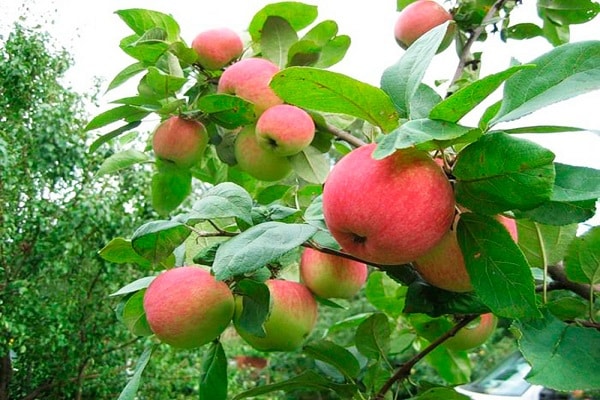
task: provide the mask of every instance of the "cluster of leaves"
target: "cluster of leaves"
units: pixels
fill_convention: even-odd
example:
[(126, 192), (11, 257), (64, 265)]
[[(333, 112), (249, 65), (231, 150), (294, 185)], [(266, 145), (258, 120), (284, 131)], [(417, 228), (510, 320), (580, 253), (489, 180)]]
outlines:
[[(262, 280), (296, 263), (299, 246), (309, 246), (343, 255), (329, 234), (322, 215), (319, 183), (324, 181), (332, 161), (364, 140), (377, 140), (376, 158), (385, 158), (400, 149), (414, 147), (440, 155), (454, 186), (456, 202), (471, 211), (463, 213), (457, 227), (457, 235), (475, 291), (467, 294), (450, 293), (428, 286), (409, 266), (375, 267), (367, 283), (367, 299), (378, 311), (354, 316), (331, 326), (330, 331), (349, 330), (352, 340), (341, 345), (326, 336), (307, 343), (302, 352), (320, 362), (322, 374), (309, 370), (289, 380), (239, 393), (238, 399), (278, 390), (292, 390), (307, 387), (333, 391), (341, 397), (383, 398), (390, 388), (411, 372), (403, 369), (424, 357), (446, 383), (457, 384), (469, 380), (470, 364), (467, 353), (450, 351), (420, 334), (420, 326), (445, 315), (468, 315), (444, 335), (448, 337), (477, 314), (488, 311), (513, 322), (521, 350), (533, 368), (528, 380), (560, 390), (598, 389), (599, 338), (594, 287), (598, 283), (600, 231), (597, 227), (577, 238), (577, 225), (593, 216), (600, 193), (600, 170), (556, 163), (552, 152), (518, 135), (583, 131), (579, 127), (542, 125), (500, 129), (501, 123), (516, 120), (544, 107), (600, 88), (600, 41), (563, 44), (533, 60), (484, 77), (465, 76), (451, 95), (444, 98), (422, 80), (443, 38), (447, 25), (436, 27), (413, 44), (396, 63), (384, 71), (379, 88), (324, 69), (342, 58), (349, 43), (331, 20), (307, 28), (317, 17), (315, 7), (289, 2), (269, 5), (256, 14), (249, 25), (253, 55), (270, 59), (283, 68), (271, 81), (271, 87), (285, 102), (310, 110), (320, 132), (292, 177), (276, 184), (260, 182), (239, 171), (228, 157), (232, 140), (227, 130), (254, 122), (249, 106), (241, 99), (213, 93), (220, 71), (205, 71), (194, 64), (194, 57), (179, 36), (179, 27), (171, 17), (154, 11), (134, 9), (117, 12), (135, 33), (121, 42), (121, 48), (138, 61), (117, 75), (111, 88), (142, 72), (137, 95), (116, 102), (123, 104), (94, 118), (86, 127), (93, 130), (123, 119), (125, 124), (103, 135), (92, 145), (94, 149), (139, 124), (150, 112), (165, 116), (180, 112), (200, 119), (208, 124), (212, 139), (203, 161), (190, 173), (206, 185), (199, 192), (180, 196), (192, 205), (181, 209), (172, 204), (173, 217), (145, 223), (129, 239), (115, 238), (99, 252), (104, 259), (118, 263), (134, 263), (154, 270), (193, 262), (210, 266), (216, 278), (228, 282), (254, 306), (242, 318), (244, 326), (259, 329), (268, 314), (268, 301)], [(468, 38), (460, 52), (463, 63), (470, 55), (467, 43), (480, 37), (486, 25), (501, 21), (507, 25), (514, 1), (460, 1), (454, 11), (461, 36)], [(220, 341), (206, 348), (199, 391), (214, 398), (227, 398), (227, 359)], [(133, 282), (113, 294), (122, 297), (120, 312), (126, 325), (137, 335), (151, 335), (142, 308), (143, 293), (153, 276)], [(587, 1), (578, 2), (583, 12), (551, 2), (537, 2), (547, 24), (563, 27), (581, 20), (578, 13), (595, 16), (598, 7)], [(146, 153), (128, 150), (104, 161), (103, 172), (113, 172), (152, 158)], [(460, 122), (465, 116), (503, 86), (502, 99), (485, 109), (475, 127)], [(154, 347), (147, 348), (121, 398), (133, 398)], [(515, 243), (494, 216), (501, 213), (519, 220), (519, 244)], [(446, 388), (423, 386), (422, 398), (451, 398), (457, 395)], [(409, 349), (422, 350), (395, 372), (394, 360)], [(157, 202), (180, 185), (174, 181), (161, 187)]]

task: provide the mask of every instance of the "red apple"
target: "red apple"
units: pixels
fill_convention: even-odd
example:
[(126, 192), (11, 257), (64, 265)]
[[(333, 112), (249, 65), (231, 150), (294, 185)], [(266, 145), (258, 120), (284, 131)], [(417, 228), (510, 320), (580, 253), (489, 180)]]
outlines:
[(232, 319), (235, 307), (233, 294), (229, 288), (224, 282), (218, 281), (205, 269), (193, 266), (172, 268), (162, 273), (151, 282), (144, 295), (143, 305), (150, 328), (161, 341), (177, 348), (196, 348), (210, 342), (219, 336), (229, 324)]
[(234, 31), (228, 28), (218, 28), (201, 32), (193, 40), (191, 46), (196, 52), (198, 56), (198, 63), (206, 69), (217, 70), (223, 67), (241, 55), (243, 51), (243, 42), (239, 35)]
[(368, 270), (366, 264), (342, 257), (321, 252), (307, 247), (303, 251), (300, 262), (300, 273), (301, 281), (314, 293), (322, 298), (351, 298), (361, 289), (367, 278)]
[[(414, 42), (423, 35), (435, 27), (447, 21), (452, 21), (453, 17), (448, 11), (434, 0), (419, 0), (405, 7), (400, 13), (394, 27), (394, 35), (397, 42), (403, 49), (407, 49)], [(455, 28), (455, 26), (451, 23), (448, 28), (447, 32), (442, 43), (438, 49), (438, 53), (442, 51), (451, 43)]]
[(257, 179), (267, 181), (273, 181), (283, 179), (291, 172), (292, 168), (291, 164), (287, 158), (279, 156), (259, 145), (254, 126), (245, 126), (237, 135), (234, 145), (234, 152), (238, 167)]
[(162, 160), (169, 161), (182, 168), (188, 168), (197, 163), (202, 157), (208, 142), (208, 135), (204, 125), (198, 121), (185, 119), (178, 116), (172, 116), (160, 124), (156, 129), (153, 135), (152, 144), (155, 155)]
[(486, 342), (493, 333), (497, 325), (497, 318), (491, 313), (487, 313), (481, 315), (478, 319), (460, 330), (452, 337), (446, 340), (443, 344), (445, 347), (451, 350), (460, 351), (468, 350), (479, 346)]
[(274, 92), (269, 85), (272, 78), (279, 71), (279, 67), (270, 61), (260, 58), (247, 58), (239, 61), (226, 68), (219, 80), (217, 89), (218, 93), (224, 93), (236, 95), (254, 104), (256, 114), (260, 116), (267, 108), (284, 103)]
[(371, 144), (353, 150), (336, 164), (330, 173), (324, 187), (323, 196), (323, 210), (325, 221), (331, 233), (345, 251), (361, 259), (377, 264), (393, 265), (411, 262), (425, 254), (439, 242), (449, 229), (454, 217), (454, 200), (452, 188), (445, 174), (427, 153), (413, 149), (400, 150), (381, 160), (376, 160), (371, 156), (377, 145)]
[(259, 144), (264, 148), (280, 156), (289, 156), (298, 153), (308, 146), (314, 138), (315, 130), (314, 122), (308, 113), (299, 107), (285, 104), (281, 104), (268, 108), (258, 119), (256, 125), (256, 132)]
[(244, 330), (239, 326), (239, 319), (243, 306), (241, 298), (236, 302), (236, 310), (233, 322), (237, 331), (246, 342), (256, 349), (262, 351), (292, 351), (298, 349), (313, 330), (317, 317), (317, 304), (311, 292), (303, 285), (297, 282), (276, 279), (272, 279), (265, 282), (269, 289), (270, 295), (270, 312), (263, 326), (266, 333), (265, 337), (260, 337)]

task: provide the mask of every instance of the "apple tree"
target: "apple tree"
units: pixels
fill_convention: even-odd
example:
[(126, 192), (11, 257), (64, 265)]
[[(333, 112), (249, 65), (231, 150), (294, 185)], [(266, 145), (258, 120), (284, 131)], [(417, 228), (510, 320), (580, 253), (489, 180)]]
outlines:
[[(112, 295), (122, 299), (117, 311), (135, 336), (148, 336), (148, 344), (120, 398), (133, 399), (145, 368), (167, 343), (205, 354), (198, 375), (200, 398), (247, 398), (271, 392), (309, 388), (332, 392), (340, 398), (375, 399), (393, 398), (419, 363), (429, 364), (447, 385), (416, 382), (419, 398), (459, 398), (451, 386), (468, 381), (471, 374), (470, 350), (485, 341), (500, 319), (510, 322), (521, 352), (532, 368), (527, 380), (560, 391), (600, 389), (600, 329), (596, 291), (600, 282), (600, 227), (578, 233), (578, 225), (592, 217), (600, 194), (600, 170), (555, 162), (554, 152), (520, 135), (584, 131), (580, 126), (518, 124), (519, 119), (542, 108), (600, 88), (600, 41), (569, 42), (570, 25), (591, 22), (600, 11), (600, 5), (590, 0), (538, 0), (535, 6), (543, 24), (511, 22), (511, 13), (524, 3), (506, 0), (458, 0), (434, 5), (430, 0), (397, 2), (396, 40), (405, 50), (397, 62), (383, 71), (379, 88), (329, 69), (344, 58), (351, 41), (332, 20), (319, 21), (317, 7), (299, 2), (272, 3), (249, 18), (247, 43), (227, 29), (199, 33), (197, 38), (182, 38), (174, 17), (151, 9), (123, 9), (116, 13), (133, 32), (120, 42), (120, 48), (135, 60), (110, 82), (110, 90), (136, 78), (137, 90), (88, 122), (87, 130), (101, 130), (90, 147), (91, 152), (140, 126), (149, 116), (162, 120), (152, 134), (137, 133), (142, 149), (131, 148), (107, 157), (100, 170), (110, 174), (141, 163), (151, 165), (153, 176), (147, 199), (162, 217), (110, 241), (98, 254), (113, 262), (145, 265), (135, 277), (118, 276), (124, 287)], [(259, 386), (242, 393), (227, 393), (227, 359), (220, 335), (230, 322), (246, 341), (263, 352), (290, 351), (315, 360), (315, 367), (285, 381)], [(508, 68), (480, 77), (482, 58), (472, 45), (499, 34), (505, 43), (542, 36), (554, 49), (534, 59), (514, 61)], [(375, 310), (335, 322), (323, 337), (310, 336), (319, 308), (341, 306), (334, 298), (348, 295), (352, 301), (367, 301)], [(434, 88), (423, 81), (429, 66), (450, 43), (454, 43), (459, 61)], [(355, 289), (321, 297), (308, 274), (322, 278), (321, 286), (365, 285), (365, 298), (355, 297)], [(302, 256), (305, 251), (315, 251), (339, 261)], [(332, 332), (344, 331), (352, 340), (340, 343)], [(466, 114), (478, 113), (477, 123), (466, 123)], [(357, 273), (349, 264), (338, 260), (357, 262)], [(359, 271), (368, 264), (368, 277)], [(305, 278), (292, 274), (298, 267)]]

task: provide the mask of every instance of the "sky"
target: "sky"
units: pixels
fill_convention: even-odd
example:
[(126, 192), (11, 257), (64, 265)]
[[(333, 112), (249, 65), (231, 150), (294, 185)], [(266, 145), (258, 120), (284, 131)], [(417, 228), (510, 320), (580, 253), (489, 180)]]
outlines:
[[(132, 33), (114, 12), (121, 9), (136, 8), (148, 8), (170, 14), (180, 23), (182, 38), (189, 44), (201, 30), (220, 27), (228, 27), (243, 34), (252, 16), (261, 8), (272, 1), (260, 0), (220, 0), (216, 1), (162, 0), (112, 0), (92, 1), (70, 0), (2, 0), (0, 19), (0, 34), (6, 35), (13, 21), (21, 15), (28, 15), (28, 24), (40, 23), (74, 56), (75, 62), (67, 77), (74, 89), (83, 92), (90, 91), (96, 78), (102, 79), (104, 89), (114, 76), (133, 61), (119, 49), (118, 45), (121, 38)], [(318, 21), (333, 19), (339, 24), (339, 33), (351, 35), (352, 44), (344, 60), (330, 69), (377, 86), (382, 72), (400, 58), (403, 53), (393, 39), (393, 25), (397, 16), (395, 0), (358, 1), (336, 0), (305, 0), (306, 3), (317, 5), (319, 12)], [(592, 93), (552, 106), (505, 126), (523, 126), (539, 124), (566, 125), (600, 130), (600, 90)], [(600, 135), (591, 132), (527, 136), (555, 152), (557, 161), (600, 169)], [(484, 51), (482, 76), (508, 68), (512, 56), (523, 63), (551, 49), (550, 45), (542, 38), (525, 41), (510, 41), (507, 46), (496, 36), (484, 46), (478, 44), (474, 49)], [(435, 80), (448, 79), (453, 75), (458, 59), (452, 45), (450, 48), (435, 58), (424, 79), (432, 86)], [(600, 39), (600, 16), (589, 24), (572, 26), (572, 41)], [(534, 1), (523, 1), (524, 5), (512, 13), (513, 23), (535, 18)], [(116, 90), (108, 93), (101, 98), (100, 110), (91, 110), (92, 115), (111, 106), (108, 101), (131, 95), (132, 86), (126, 86), (122, 91)], [(500, 92), (461, 122), (474, 124), (485, 107), (499, 98)], [(443, 85), (438, 92), (445, 92)]]

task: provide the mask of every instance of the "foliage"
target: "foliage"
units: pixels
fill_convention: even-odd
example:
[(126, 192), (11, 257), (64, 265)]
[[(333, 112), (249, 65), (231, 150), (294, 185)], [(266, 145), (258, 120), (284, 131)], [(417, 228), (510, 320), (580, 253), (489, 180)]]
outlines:
[[(595, 367), (600, 340), (595, 285), (598, 281), (598, 226), (576, 239), (576, 226), (594, 214), (599, 192), (599, 170), (555, 163), (552, 151), (518, 136), (522, 133), (577, 132), (581, 128), (543, 125), (502, 128), (500, 122), (517, 120), (542, 108), (600, 88), (600, 41), (568, 43), (569, 25), (592, 20), (600, 10), (592, 1), (537, 1), (543, 27), (528, 24), (510, 25), (510, 14), (520, 1), (460, 0), (452, 10), (458, 28), (456, 36), (459, 64), (444, 94), (422, 81), (446, 32), (446, 24), (434, 28), (411, 45), (396, 63), (383, 71), (380, 89), (327, 69), (343, 58), (350, 42), (333, 21), (317, 22), (317, 8), (297, 2), (273, 3), (258, 11), (248, 25), (252, 40), (244, 57), (265, 57), (282, 68), (269, 85), (282, 100), (310, 111), (318, 131), (309, 149), (291, 158), (294, 174), (277, 182), (258, 181), (238, 167), (232, 150), (236, 128), (253, 124), (257, 118), (246, 103), (215, 92), (222, 70), (207, 70), (196, 64), (196, 56), (180, 36), (179, 26), (171, 16), (151, 10), (121, 10), (116, 13), (134, 32), (120, 42), (121, 49), (136, 60), (120, 72), (110, 84), (111, 89), (142, 73), (137, 94), (117, 101), (118, 106), (91, 119), (86, 129), (105, 129), (90, 148), (96, 152), (143, 121), (149, 114), (180, 115), (202, 121), (211, 133), (210, 145), (199, 164), (151, 187), (161, 197), (184, 192), (177, 202), (160, 202), (161, 219), (146, 222), (128, 239), (114, 238), (100, 252), (107, 261), (136, 263), (149, 278), (122, 289), (121, 313), (142, 322), (145, 314), (140, 301), (130, 301), (162, 268), (194, 262), (210, 267), (217, 279), (226, 281), (236, 294), (252, 301), (256, 309), (245, 323), (260, 328), (268, 314), (268, 304), (255, 288), (271, 275), (297, 279), (293, 272), (302, 245), (345, 257), (354, 257), (341, 251), (327, 229), (320, 196), (330, 166), (351, 149), (373, 141), (378, 143), (374, 158), (385, 158), (404, 148), (417, 148), (441, 159), (461, 212), (456, 235), (475, 291), (467, 293), (449, 293), (426, 284), (410, 266), (373, 265), (364, 293), (372, 308), (332, 323), (323, 335), (313, 335), (301, 351), (313, 364), (283, 381), (269, 382), (229, 396), (239, 399), (282, 391), (313, 390), (342, 398), (379, 399), (407, 396), (431, 399), (460, 395), (433, 385), (453, 386), (470, 380), (473, 363), (467, 352), (448, 350), (442, 343), (483, 313), (491, 311), (512, 327), (524, 356), (533, 367), (529, 380), (559, 390), (600, 389)], [(470, 52), (472, 44), (499, 30), (504, 40), (543, 36), (557, 47), (543, 55), (485, 77), (479, 77), (480, 54)], [(225, 336), (203, 349), (205, 356), (198, 373), (200, 396), (227, 399)], [(152, 155), (125, 150), (105, 161), (100, 171), (111, 172), (152, 160)], [(416, 393), (405, 391), (414, 367), (435, 369), (436, 382), (416, 381)], [(477, 127), (461, 122), (468, 113), (501, 90), (502, 98), (482, 112)], [(148, 358), (146, 351), (121, 399), (133, 399)], [(518, 245), (494, 217), (497, 213), (518, 220)], [(557, 360), (567, 360), (571, 374), (563, 374)], [(164, 174), (163, 161), (157, 160), (153, 174)], [(433, 337), (427, 326), (446, 327)], [(200, 183), (187, 195), (192, 176)], [(321, 308), (339, 306), (322, 299)], [(137, 335), (151, 334), (132, 324)], [(398, 1), (399, 9), (410, 2)]]

